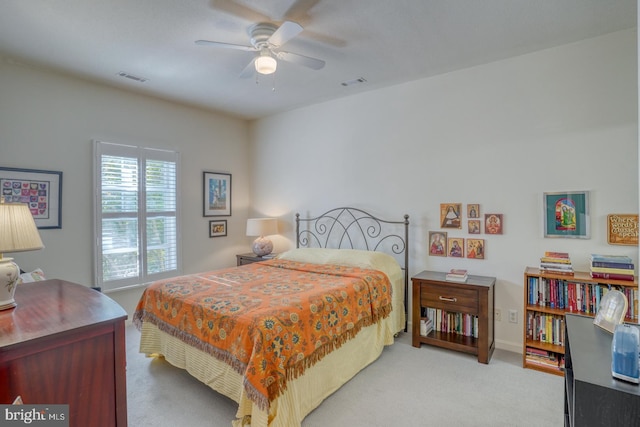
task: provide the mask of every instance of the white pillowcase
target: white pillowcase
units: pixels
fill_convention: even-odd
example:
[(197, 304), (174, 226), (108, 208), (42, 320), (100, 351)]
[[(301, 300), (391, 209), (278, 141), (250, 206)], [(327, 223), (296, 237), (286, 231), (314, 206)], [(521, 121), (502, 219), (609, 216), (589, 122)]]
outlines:
[(359, 267), (365, 269), (372, 269), (381, 271), (386, 274), (392, 283), (402, 282), (404, 277), (400, 266), (396, 260), (390, 255), (382, 252), (348, 249), (308, 248), (297, 248), (282, 253), (277, 256), (278, 259), (317, 264), (330, 264)]

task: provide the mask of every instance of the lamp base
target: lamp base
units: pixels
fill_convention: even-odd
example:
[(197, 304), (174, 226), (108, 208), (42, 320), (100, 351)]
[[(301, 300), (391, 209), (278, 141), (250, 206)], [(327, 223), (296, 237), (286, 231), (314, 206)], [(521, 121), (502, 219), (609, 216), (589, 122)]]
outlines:
[(258, 256), (263, 256), (267, 255), (271, 253), (273, 249), (273, 245), (270, 239), (262, 237), (258, 237), (253, 243), (252, 248), (253, 252)]
[(19, 267), (14, 263), (12, 258), (2, 258), (0, 261), (0, 310), (10, 309), (16, 306), (17, 304), (14, 299), (15, 291), (19, 275)]

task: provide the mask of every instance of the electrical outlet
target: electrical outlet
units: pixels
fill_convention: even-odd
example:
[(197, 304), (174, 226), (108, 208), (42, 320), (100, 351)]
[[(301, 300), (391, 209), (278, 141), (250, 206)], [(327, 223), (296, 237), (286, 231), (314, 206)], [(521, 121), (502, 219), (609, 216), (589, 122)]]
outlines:
[(510, 309), (509, 312), (509, 322), (512, 323), (518, 323), (518, 315), (517, 310), (513, 309)]
[(501, 310), (499, 309), (495, 309), (494, 314), (494, 320), (497, 321), (501, 321)]

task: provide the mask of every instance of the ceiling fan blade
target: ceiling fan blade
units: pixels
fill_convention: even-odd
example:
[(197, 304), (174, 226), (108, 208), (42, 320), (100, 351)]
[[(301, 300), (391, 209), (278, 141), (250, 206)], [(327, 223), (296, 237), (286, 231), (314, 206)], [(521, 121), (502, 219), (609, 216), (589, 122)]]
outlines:
[(225, 0), (211, 0), (211, 4), (212, 8), (228, 14), (233, 15), (245, 20), (253, 22), (270, 21), (272, 18), (249, 7), (237, 3), (233, 1)]
[(325, 61), (318, 59), (302, 55), (289, 52), (278, 52), (277, 57), (282, 59), (286, 61), (301, 65), (315, 70), (321, 70), (325, 65)]
[(249, 51), (257, 51), (256, 47), (251, 46), (247, 46), (227, 43), (219, 42), (204, 40), (196, 40), (195, 43), (199, 45), (206, 45), (238, 50)]
[(298, 35), (304, 29), (300, 25), (294, 22), (290, 21), (285, 21), (271, 36), (268, 40), (269, 44), (273, 45), (274, 47), (278, 47), (283, 45), (291, 39)]
[(239, 75), (240, 78), (248, 78), (254, 75), (255, 71), (255, 61), (257, 57), (254, 57), (245, 67)]

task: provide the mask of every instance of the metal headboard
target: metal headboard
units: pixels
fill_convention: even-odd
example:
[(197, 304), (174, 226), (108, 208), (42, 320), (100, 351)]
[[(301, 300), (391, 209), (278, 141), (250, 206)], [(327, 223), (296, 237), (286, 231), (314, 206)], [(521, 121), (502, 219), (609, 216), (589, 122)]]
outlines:
[[(317, 217), (304, 219), (296, 212), (296, 247), (310, 247), (345, 249), (354, 249), (385, 252), (395, 257), (404, 272), (404, 294), (405, 318), (408, 322), (408, 310), (409, 258), (408, 254), (409, 238), (408, 230), (409, 224), (409, 215), (404, 214), (404, 221), (390, 221), (380, 219), (363, 210), (350, 207), (340, 207), (328, 211)], [(407, 330), (405, 321), (405, 331)]]

